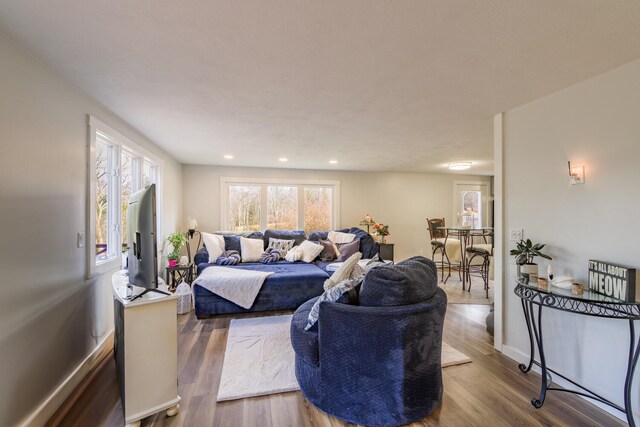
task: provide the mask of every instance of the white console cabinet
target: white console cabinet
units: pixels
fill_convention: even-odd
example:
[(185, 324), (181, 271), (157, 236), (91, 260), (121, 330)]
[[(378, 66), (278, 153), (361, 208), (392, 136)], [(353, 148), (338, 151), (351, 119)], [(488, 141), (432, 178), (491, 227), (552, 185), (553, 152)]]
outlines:
[[(114, 304), (115, 334), (114, 354), (116, 363), (118, 380), (125, 421), (128, 426), (140, 426), (140, 420), (150, 415), (166, 410), (169, 417), (178, 414), (180, 398), (177, 393), (177, 316), (176, 307), (177, 295), (165, 295), (151, 291), (134, 301), (127, 300), (127, 288), (128, 278), (122, 270), (112, 276)], [(134, 287), (134, 294), (140, 294), (145, 289)]]

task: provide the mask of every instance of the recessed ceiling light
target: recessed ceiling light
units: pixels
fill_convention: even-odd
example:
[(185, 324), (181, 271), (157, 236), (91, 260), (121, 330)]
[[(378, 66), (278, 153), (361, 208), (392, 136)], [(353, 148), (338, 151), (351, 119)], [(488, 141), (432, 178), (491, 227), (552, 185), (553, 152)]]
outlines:
[(287, 162), (288, 160), (288, 158), (282, 157), (278, 159), (280, 162)]
[(452, 163), (448, 164), (448, 168), (451, 170), (465, 170), (470, 168), (472, 163), (470, 162), (454, 162), (456, 163)]
[(330, 160), (329, 162), (330, 164), (334, 164), (334, 165), (338, 163), (338, 161), (336, 160)]
[(225, 157), (223, 158), (228, 159), (234, 159), (234, 156), (229, 154), (223, 156)]

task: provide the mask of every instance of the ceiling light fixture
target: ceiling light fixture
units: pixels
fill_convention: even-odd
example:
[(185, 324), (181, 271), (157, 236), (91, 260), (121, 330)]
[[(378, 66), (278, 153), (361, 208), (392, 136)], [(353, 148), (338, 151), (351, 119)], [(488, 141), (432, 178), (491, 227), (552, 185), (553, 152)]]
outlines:
[(461, 170), (465, 170), (470, 168), (472, 163), (470, 162), (454, 162), (456, 163), (452, 163), (448, 164), (448, 168), (451, 170), (457, 170), (455, 171)]
[(282, 157), (278, 159), (280, 162), (287, 162), (288, 160), (288, 158)]
[(234, 159), (234, 156), (229, 154), (225, 155), (224, 154), (224, 158), (230, 160), (230, 159)]
[(336, 160), (330, 160), (329, 163), (334, 165), (338, 163), (338, 161)]

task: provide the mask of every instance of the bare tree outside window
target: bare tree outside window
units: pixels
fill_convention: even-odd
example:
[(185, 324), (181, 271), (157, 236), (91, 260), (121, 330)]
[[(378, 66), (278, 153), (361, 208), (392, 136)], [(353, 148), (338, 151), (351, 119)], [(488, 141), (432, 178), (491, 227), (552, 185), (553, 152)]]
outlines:
[(290, 230), (298, 229), (297, 220), (297, 187), (273, 186), (267, 187), (267, 228), (273, 229)]
[(121, 226), (122, 244), (123, 250), (127, 245), (127, 229), (126, 216), (130, 197), (133, 191), (133, 156), (127, 152), (123, 150), (121, 158), (121, 170), (120, 174), (121, 180)]
[(472, 219), (472, 227), (479, 227), (482, 223), (481, 200), (481, 191), (462, 191), (463, 205), (463, 209), (465, 213), (471, 215)]
[(108, 236), (107, 232), (108, 212), (108, 198), (109, 182), (108, 159), (110, 147), (97, 141), (96, 146), (96, 240), (96, 256), (97, 260), (102, 260), (107, 258), (108, 250), (107, 252)]
[(304, 187), (304, 228), (307, 233), (319, 230), (330, 230), (332, 227), (332, 189), (327, 187)]
[(229, 185), (229, 214), (231, 231), (257, 231), (261, 230), (260, 223), (261, 190), (260, 186), (240, 185)]

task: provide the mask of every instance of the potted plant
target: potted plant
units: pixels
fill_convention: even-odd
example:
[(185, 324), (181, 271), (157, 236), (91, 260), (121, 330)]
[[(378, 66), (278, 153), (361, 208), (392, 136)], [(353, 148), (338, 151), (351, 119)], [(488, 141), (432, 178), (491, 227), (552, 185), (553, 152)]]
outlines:
[(168, 255), (169, 265), (171, 267), (175, 267), (177, 264), (180, 257), (180, 250), (182, 246), (186, 243), (186, 236), (182, 233), (178, 232), (174, 232), (168, 236), (167, 240), (171, 245), (173, 249)]
[(538, 272), (538, 267), (534, 260), (536, 256), (550, 260), (553, 258), (540, 252), (544, 248), (545, 244), (533, 244), (531, 240), (527, 239), (528, 240), (521, 240), (516, 243), (516, 249), (510, 250), (510, 255), (515, 256), (515, 260), (518, 267), (518, 277), (528, 279), (530, 274)]
[(381, 243), (385, 243), (385, 240), (386, 236), (390, 235), (389, 229), (389, 225), (385, 225), (381, 223), (377, 223), (373, 225), (374, 231), (377, 235), (379, 235), (381, 239)]

